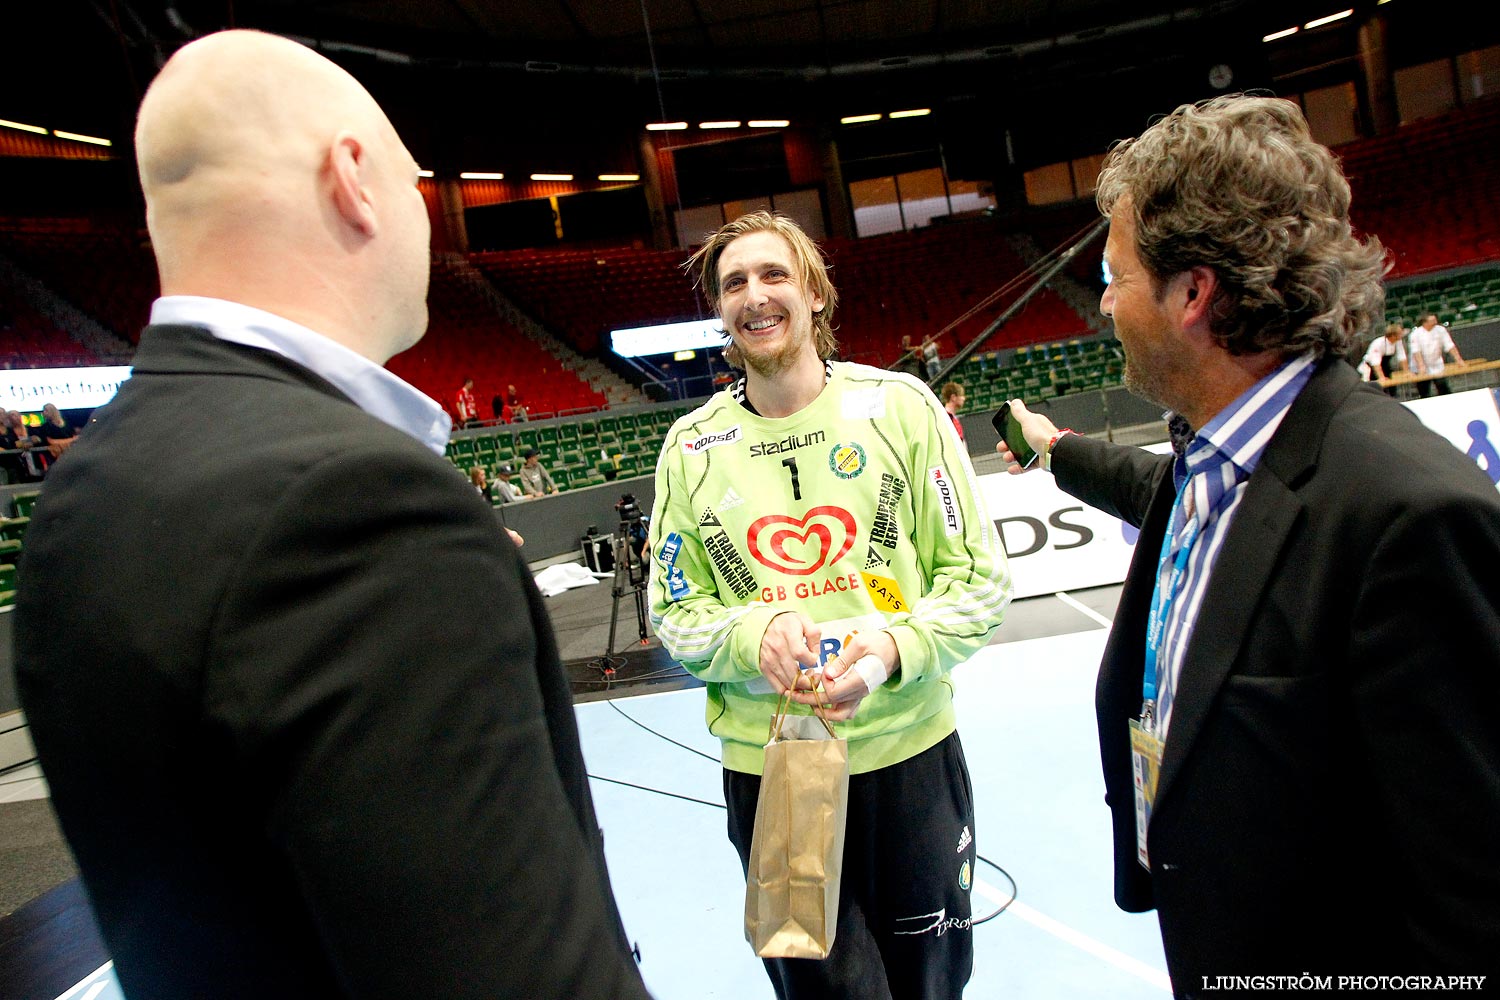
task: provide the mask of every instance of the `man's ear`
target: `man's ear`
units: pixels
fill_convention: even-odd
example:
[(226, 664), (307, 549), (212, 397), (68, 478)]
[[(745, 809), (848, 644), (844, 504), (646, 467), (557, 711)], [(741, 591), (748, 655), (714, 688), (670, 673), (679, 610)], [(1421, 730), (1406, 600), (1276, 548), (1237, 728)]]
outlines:
[(336, 136), (329, 152), (329, 167), (334, 205), (340, 216), (346, 223), (367, 237), (374, 237), (378, 227), (373, 203), (363, 182), (366, 153), (359, 139), (345, 130)]
[(1182, 320), (1184, 327), (1207, 324), (1218, 284), (1216, 273), (1211, 268), (1204, 266), (1196, 266), (1182, 273), (1178, 280), (1183, 283), (1182, 296)]

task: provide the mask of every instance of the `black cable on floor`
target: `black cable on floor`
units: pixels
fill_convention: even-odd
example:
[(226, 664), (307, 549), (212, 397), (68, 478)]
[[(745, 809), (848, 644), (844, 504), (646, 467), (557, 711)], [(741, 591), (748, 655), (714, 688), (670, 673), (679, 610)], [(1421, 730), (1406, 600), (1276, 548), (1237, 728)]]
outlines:
[(720, 809), (727, 809), (724, 804), (699, 799), (651, 787), (639, 785), (619, 780), (588, 773), (587, 777), (593, 779), (636, 789)]
[(717, 764), (723, 763), (719, 758), (682, 743), (663, 734), (642, 723), (619, 708), (612, 701), (607, 703), (620, 715), (638, 727), (665, 741), (713, 762)]
[(0, 769), (0, 778), (13, 772), (39, 763), (38, 758), (34, 756), (32, 757), (12, 764)]
[[(1018, 889), (1014, 878), (1000, 865), (976, 852), (976, 858), (999, 873), (1010, 885), (1010, 898), (988, 914), (971, 920), (970, 926), (977, 926), (991, 920), (1005, 912), (1018, 898)], [(587, 773), (589, 778), (720, 809), (727, 808), (723, 804), (699, 799), (648, 786), (640, 785)], [(719, 759), (668, 737), (647, 726), (617, 707), (610, 701), (610, 706), (619, 714), (642, 729), (663, 740), (680, 748), (721, 764)]]

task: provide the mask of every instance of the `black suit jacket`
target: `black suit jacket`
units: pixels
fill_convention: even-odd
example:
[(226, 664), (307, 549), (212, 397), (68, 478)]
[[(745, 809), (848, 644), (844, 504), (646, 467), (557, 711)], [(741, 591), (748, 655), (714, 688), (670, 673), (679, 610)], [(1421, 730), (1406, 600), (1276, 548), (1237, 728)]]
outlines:
[(1061, 489), (1142, 529), (1098, 678), (1096, 702), (1107, 797), (1113, 816), (1117, 904), (1131, 912), (1157, 908), (1174, 988), (1189, 996), (1220, 974), (1493, 972), (1500, 952), (1500, 498), (1487, 475), (1395, 401), (1361, 383), (1347, 365), (1324, 361), (1290, 409), (1253, 473), (1214, 568), (1181, 672), (1148, 839), (1153, 869), (1148, 875), (1135, 858), (1134, 804), (1127, 724), (1141, 708), (1146, 621), (1174, 490), (1170, 457), (1068, 435), (1055, 446), (1051, 465)]
[(568, 690), (544, 610), (528, 573), (486, 502), (454, 468), (409, 436), (366, 414), (324, 379), (276, 354), (223, 342), (197, 327), (150, 327), (143, 334), (131, 378), (54, 472), (27, 536), (15, 622), (18, 688), (54, 801), (127, 995), (151, 998), (452, 997), (646, 997), (613, 905)]

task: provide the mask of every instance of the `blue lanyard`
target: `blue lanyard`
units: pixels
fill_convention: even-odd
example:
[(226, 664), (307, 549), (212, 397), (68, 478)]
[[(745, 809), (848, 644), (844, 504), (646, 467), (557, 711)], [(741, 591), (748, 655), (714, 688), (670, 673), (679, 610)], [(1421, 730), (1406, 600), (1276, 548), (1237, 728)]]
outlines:
[[(1148, 718), (1155, 709), (1165, 670), (1160, 651), (1167, 624), (1200, 527), (1200, 522), (1194, 518), (1180, 547), (1164, 585), (1159, 572), (1149, 612), (1143, 680), (1143, 718)], [(1190, 476), (1176, 496), (1169, 520), (1168, 530), (1163, 540), (1159, 564), (1167, 561), (1175, 534), (1177, 517), (1182, 508), (1184, 496), (1193, 484)]]

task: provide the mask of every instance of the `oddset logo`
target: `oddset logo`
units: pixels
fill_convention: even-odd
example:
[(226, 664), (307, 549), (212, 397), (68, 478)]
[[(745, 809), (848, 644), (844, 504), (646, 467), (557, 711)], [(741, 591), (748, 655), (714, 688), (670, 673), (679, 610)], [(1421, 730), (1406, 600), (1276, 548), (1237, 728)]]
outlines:
[(847, 510), (833, 506), (820, 506), (809, 510), (802, 519), (782, 514), (763, 516), (749, 526), (746, 542), (754, 559), (773, 570), (793, 576), (809, 575), (842, 558), (852, 547), (856, 532), (855, 520)]

